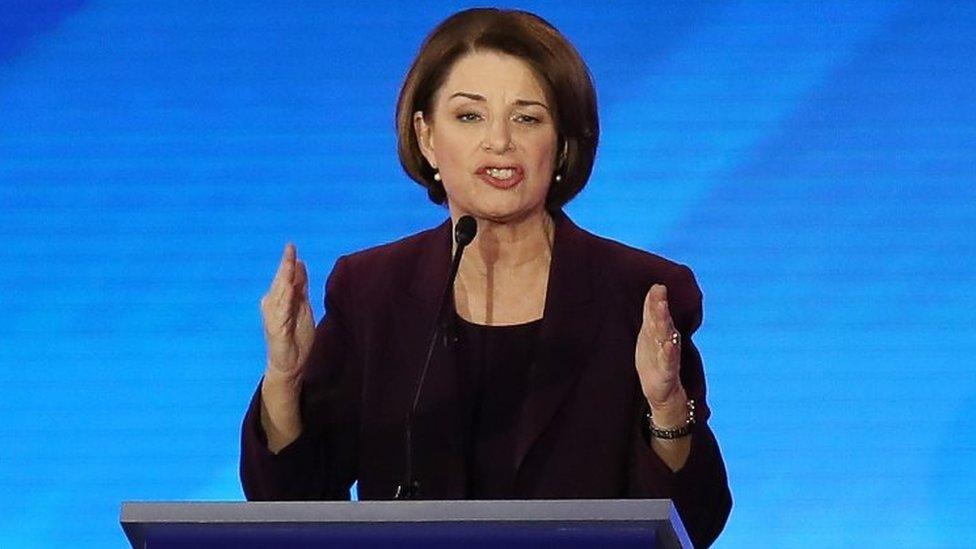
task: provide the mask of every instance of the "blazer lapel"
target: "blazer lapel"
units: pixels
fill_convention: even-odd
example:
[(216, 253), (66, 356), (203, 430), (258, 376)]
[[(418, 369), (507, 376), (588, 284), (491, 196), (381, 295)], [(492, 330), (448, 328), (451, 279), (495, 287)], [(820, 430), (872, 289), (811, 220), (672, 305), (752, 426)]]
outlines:
[[(416, 258), (414, 270), (410, 277), (410, 283), (407, 289), (408, 294), (422, 310), (424, 315), (432, 315), (436, 313), (435, 309), (449, 274), (451, 255), (451, 222), (449, 218), (440, 225), (432, 230), (427, 237), (425, 242), (419, 246), (420, 250)], [(429, 320), (433, 322), (433, 317)]]
[[(589, 236), (560, 211), (553, 215), (555, 223), (554, 245), (542, 325), (516, 436), (515, 469), (517, 473), (529, 451), (551, 422), (585, 366), (602, 319), (601, 310), (594, 305), (594, 267), (586, 250)], [(416, 431), (418, 448), (418, 473), (440, 486), (427, 486), (445, 497), (463, 497), (466, 474), (463, 453), (466, 424), (461, 416), (460, 378), (456, 369), (455, 351), (438, 341), (421, 397)], [(394, 312), (403, 354), (399, 359), (410, 365), (407, 379), (418, 380), (424, 360), (430, 332), (436, 319), (437, 307), (449, 273), (451, 249), (451, 224), (449, 220), (431, 232), (430, 240), (421, 247), (401, 309)], [(415, 385), (411, 385), (409, 391), (411, 399)]]
[[(389, 336), (391, 341), (383, 343), (391, 345), (392, 355), (388, 359), (403, 365), (399, 373), (407, 386), (411, 389), (403, 388), (404, 393), (409, 391), (411, 400), (413, 395), (413, 382), (408, 380), (417, 380), (424, 362), (430, 335), (437, 315), (437, 306), (448, 276), (450, 264), (450, 219), (431, 231), (414, 247), (416, 251), (405, 277), (401, 279), (404, 291), (389, 308), (392, 331)], [(443, 358), (440, 346), (435, 347), (432, 364)], [(425, 384), (424, 393), (429, 389)]]
[(554, 214), (555, 225), (554, 243), (543, 319), (536, 348), (536, 355), (522, 408), (522, 415), (516, 442), (515, 467), (516, 475), (530, 449), (550, 423), (587, 362), (593, 340), (600, 324), (599, 309), (593, 306), (593, 273), (586, 247), (587, 235), (560, 211)]

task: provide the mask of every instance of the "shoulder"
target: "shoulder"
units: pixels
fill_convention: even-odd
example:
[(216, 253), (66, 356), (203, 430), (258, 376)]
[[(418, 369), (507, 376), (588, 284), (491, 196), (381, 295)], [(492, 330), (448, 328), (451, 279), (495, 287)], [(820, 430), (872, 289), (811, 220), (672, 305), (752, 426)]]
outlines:
[(643, 287), (645, 291), (652, 284), (658, 283), (667, 285), (670, 289), (689, 291), (693, 293), (700, 292), (694, 274), (688, 266), (651, 252), (628, 245), (612, 239), (597, 235), (572, 224), (571, 231), (576, 233), (573, 239), (586, 248), (586, 253), (595, 271), (603, 273), (621, 283)]
[(348, 254), (339, 258), (339, 262), (344, 263), (346, 268), (357, 273), (365, 274), (379, 270), (388, 270), (407, 263), (413, 263), (422, 255), (427, 252), (438, 242), (443, 239), (446, 233), (445, 228), (449, 228), (449, 220), (435, 227), (415, 233), (391, 242), (378, 245)]
[(626, 303), (642, 304), (645, 295), (652, 285), (659, 284), (666, 286), (672, 313), (677, 317), (675, 322), (692, 331), (700, 323), (701, 315), (702, 294), (694, 274), (688, 266), (657, 254), (604, 237), (572, 225), (569, 230), (574, 233), (571, 238), (585, 252), (592, 278), (602, 294), (610, 301), (622, 300)]
[(418, 272), (422, 264), (437, 264), (438, 258), (433, 256), (443, 255), (449, 259), (450, 247), (450, 220), (437, 226), (399, 239), (395, 241), (375, 246), (338, 257), (327, 284), (327, 291), (341, 291), (345, 288), (355, 287), (355, 293), (365, 296), (408, 283)]
[(591, 253), (595, 259), (612, 269), (616, 273), (627, 278), (634, 278), (638, 280), (648, 280), (652, 279), (679, 282), (687, 282), (693, 276), (689, 267), (657, 254), (641, 249), (607, 238), (588, 233), (591, 240)]

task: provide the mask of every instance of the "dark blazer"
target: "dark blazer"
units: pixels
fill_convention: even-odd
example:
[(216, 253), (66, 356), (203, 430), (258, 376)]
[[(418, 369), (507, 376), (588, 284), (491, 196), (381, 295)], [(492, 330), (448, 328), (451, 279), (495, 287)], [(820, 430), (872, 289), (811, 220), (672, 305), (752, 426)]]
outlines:
[[(689, 268), (583, 231), (559, 211), (555, 216), (554, 245), (543, 320), (519, 425), (515, 430), (515, 498), (673, 498), (694, 543), (703, 546), (712, 542), (724, 526), (731, 507), (731, 495), (718, 445), (706, 422), (709, 416), (701, 358), (690, 337), (701, 323), (701, 293)], [(277, 455), (269, 453), (260, 423), (260, 389), (255, 393), (243, 424), (241, 478), (247, 499), (267, 500), (348, 499), (350, 486), (357, 479), (359, 499), (391, 499), (404, 472), (404, 418), (424, 359), (438, 301), (447, 281), (451, 249), (451, 226), (448, 220), (440, 226), (395, 242), (339, 258), (326, 286), (326, 315), (318, 326), (302, 391), (303, 434)], [(647, 409), (633, 361), (645, 293), (653, 283), (667, 284), (671, 315), (683, 338), (681, 379), (690, 397), (696, 400), (697, 418), (689, 460), (674, 474), (649, 447), (644, 418)], [(466, 404), (460, 397), (461, 376), (455, 367), (455, 350), (437, 344), (416, 419), (414, 470), (424, 499), (466, 498)]]

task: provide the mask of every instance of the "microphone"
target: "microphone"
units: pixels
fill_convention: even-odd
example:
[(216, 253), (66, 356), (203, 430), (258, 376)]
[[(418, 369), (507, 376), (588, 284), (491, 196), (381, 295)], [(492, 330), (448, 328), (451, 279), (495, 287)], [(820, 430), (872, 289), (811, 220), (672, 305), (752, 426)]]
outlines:
[(461, 250), (469, 244), (475, 238), (477, 231), (477, 224), (475, 219), (469, 215), (465, 215), (460, 218), (457, 223), (455, 229), (455, 240), (459, 247), (455, 256), (455, 266), (460, 256)]
[(475, 238), (477, 231), (477, 222), (472, 216), (466, 215), (458, 219), (454, 229), (454, 240), (456, 244), (447, 283), (438, 306), (434, 326), (432, 330), (423, 367), (416, 386), (412, 403), (405, 420), (405, 471), (403, 480), (396, 489), (395, 499), (402, 500), (415, 499), (419, 496), (420, 484), (413, 476), (413, 444), (412, 435), (414, 420), (426, 376), (430, 366), (437, 340), (445, 330), (445, 306), (451, 296), (459, 265), (465, 247)]

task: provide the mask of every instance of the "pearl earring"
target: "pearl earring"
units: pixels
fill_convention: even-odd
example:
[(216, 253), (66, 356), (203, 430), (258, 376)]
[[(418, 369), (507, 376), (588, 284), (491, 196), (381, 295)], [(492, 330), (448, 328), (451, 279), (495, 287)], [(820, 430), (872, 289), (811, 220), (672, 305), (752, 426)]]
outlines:
[(561, 174), (556, 174), (554, 178), (555, 182), (557, 183), (561, 182), (562, 178)]
[(440, 182), (441, 180), (441, 176), (439, 172), (440, 171), (435, 171), (433, 178), (435, 181)]

